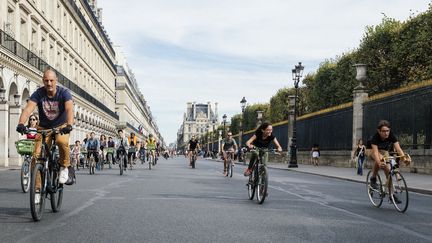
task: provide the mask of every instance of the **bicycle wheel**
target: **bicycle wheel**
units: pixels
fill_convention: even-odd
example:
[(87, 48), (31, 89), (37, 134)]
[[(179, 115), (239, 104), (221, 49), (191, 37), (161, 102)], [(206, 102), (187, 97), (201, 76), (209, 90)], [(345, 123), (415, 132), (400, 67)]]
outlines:
[(121, 175), (123, 175), (123, 170), (124, 156), (122, 155), (119, 156), (120, 160), (117, 162), (119, 162), (120, 174)]
[(192, 168), (195, 169), (196, 167), (196, 158), (193, 154), (192, 159)]
[(21, 187), (23, 192), (26, 193), (28, 192), (30, 186), (31, 172), (30, 163), (31, 165), (31, 157), (25, 157), (24, 161), (21, 168), (21, 174), (20, 172), (21, 178)]
[(255, 172), (253, 171), (249, 177), (248, 184), (247, 183), (248, 191), (248, 196), (250, 200), (253, 200), (255, 193)]
[(228, 170), (227, 177), (229, 174), (229, 177), (232, 177), (233, 175), (233, 171), (234, 167), (232, 159), (232, 158), (230, 155), (228, 166)]
[[(390, 185), (392, 184), (393, 188), (390, 190), (389, 188), (389, 192), (393, 192), (394, 193), (390, 193), (390, 198), (396, 210), (402, 213), (406, 211), (408, 207), (409, 198), (408, 194), (408, 190), (406, 182), (403, 176), (398, 172), (393, 172), (395, 173), (391, 176), (391, 180), (389, 184)], [(398, 200), (394, 200), (396, 196)], [(398, 202), (395, 201), (400, 201)]]
[[(34, 221), (39, 221), (42, 217), (45, 205), (45, 198), (46, 192), (45, 188), (41, 188), (36, 189), (36, 178), (39, 177), (41, 178), (41, 183), (40, 187), (44, 184), (44, 181), (46, 177), (43, 165), (38, 163), (37, 163), (34, 168), (33, 173), (31, 178), (30, 191), (30, 204), (31, 214)], [(34, 200), (38, 197), (38, 201)]]
[(150, 171), (153, 163), (153, 156), (150, 155), (148, 163), (149, 169)]
[(51, 207), (53, 211), (55, 213), (59, 211), (61, 207), (62, 203), (63, 193), (63, 185), (60, 185), (59, 182), (59, 171), (56, 171), (52, 170), (50, 174), (51, 183), (52, 191), (50, 194)]
[(367, 175), (366, 182), (366, 187), (368, 195), (369, 198), (372, 204), (376, 207), (380, 207), (383, 201), (384, 195), (381, 178), (380, 177), (378, 173), (376, 177), (377, 188), (373, 188), (371, 185), (370, 180), (371, 175), (372, 177), (372, 171), (369, 171)]
[(258, 176), (257, 193), (257, 199), (259, 204), (262, 204), (267, 196), (268, 184), (268, 176), (266, 167), (264, 165), (260, 165), (262, 166), (259, 166)]

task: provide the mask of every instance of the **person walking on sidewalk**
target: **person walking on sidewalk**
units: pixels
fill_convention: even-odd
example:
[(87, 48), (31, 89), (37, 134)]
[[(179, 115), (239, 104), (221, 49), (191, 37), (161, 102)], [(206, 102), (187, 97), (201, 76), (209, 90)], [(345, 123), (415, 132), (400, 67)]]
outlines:
[(359, 139), (357, 143), (357, 146), (353, 154), (353, 159), (357, 160), (356, 161), (357, 169), (357, 175), (363, 175), (363, 165), (365, 158), (365, 152), (366, 148), (363, 144), (363, 140), (361, 139)]
[(311, 159), (314, 166), (318, 166), (319, 165), (319, 161), (320, 153), (319, 146), (318, 144), (314, 144), (312, 147), (311, 152)]
[[(269, 148), (272, 141), (274, 143), (278, 152), (282, 152), (282, 148), (279, 143), (277, 139), (272, 133), (273, 128), (271, 124), (267, 122), (265, 122), (257, 128), (254, 135), (246, 142), (246, 146), (250, 149), (253, 149), (254, 147), (261, 148)], [(258, 157), (258, 152), (253, 152), (255, 153), (252, 153), (250, 161), (248, 167), (244, 172), (244, 176), (248, 176), (250, 175), (252, 171), (252, 167), (255, 161)], [(266, 164), (268, 159), (268, 153), (264, 153), (266, 154), (263, 157), (263, 163)]]

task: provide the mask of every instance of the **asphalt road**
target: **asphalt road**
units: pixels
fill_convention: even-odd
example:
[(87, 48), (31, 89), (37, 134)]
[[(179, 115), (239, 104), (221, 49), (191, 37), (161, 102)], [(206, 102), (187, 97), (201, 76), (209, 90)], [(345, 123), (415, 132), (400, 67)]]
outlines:
[(270, 183), (269, 196), (262, 206), (247, 199), (246, 179), (242, 174), (244, 167), (236, 165), (234, 178), (226, 178), (222, 176), (222, 163), (206, 160), (199, 160), (196, 169), (190, 169), (184, 157), (167, 160), (162, 159), (156, 167), (150, 171), (144, 166), (140, 165), (120, 177), (118, 169), (97, 171), (95, 175), (89, 175), (87, 171), (77, 171), (77, 185), (66, 187), (62, 209), (59, 213), (52, 213), (48, 202), (41, 222), (32, 222), (29, 207), (29, 195), (21, 192), (19, 181), (19, 170), (0, 171), (0, 242), (432, 242), (432, 196), (410, 193), (410, 206), (405, 214), (398, 213), (386, 200), (380, 208), (375, 208), (370, 204), (363, 184), (284, 170), (269, 169)]

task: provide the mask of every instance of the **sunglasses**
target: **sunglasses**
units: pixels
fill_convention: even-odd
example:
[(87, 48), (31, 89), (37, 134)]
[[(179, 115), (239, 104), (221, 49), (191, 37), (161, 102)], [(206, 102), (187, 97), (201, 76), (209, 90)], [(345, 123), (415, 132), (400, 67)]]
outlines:
[(37, 121), (37, 119), (31, 118), (31, 119), (28, 120), (32, 121)]

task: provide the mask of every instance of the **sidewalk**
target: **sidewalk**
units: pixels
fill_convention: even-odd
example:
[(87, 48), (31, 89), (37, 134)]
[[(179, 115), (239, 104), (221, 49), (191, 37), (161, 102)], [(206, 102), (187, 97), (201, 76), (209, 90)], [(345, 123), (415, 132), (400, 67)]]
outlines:
[[(303, 164), (298, 164), (298, 168), (288, 168), (288, 165), (283, 163), (276, 163), (268, 162), (267, 165), (270, 168), (297, 172), (322, 176), (332, 178), (350, 181), (360, 183), (365, 183), (366, 179), (366, 176), (369, 171), (368, 169), (363, 169), (363, 176), (356, 175), (356, 168), (335, 167), (331, 166), (315, 166)], [(432, 175), (428, 175), (413, 173), (402, 173), (407, 183), (408, 187), (410, 191), (419, 193), (424, 194), (432, 195)], [(241, 162), (235, 162), (238, 164), (244, 164)], [(219, 158), (217, 161), (222, 162)]]

